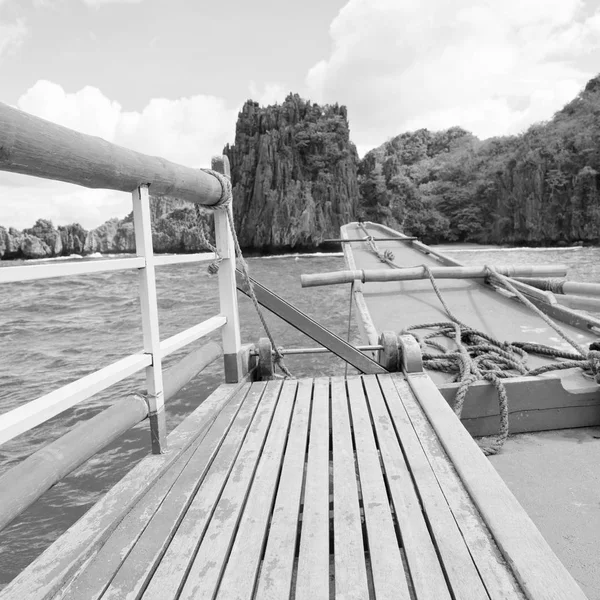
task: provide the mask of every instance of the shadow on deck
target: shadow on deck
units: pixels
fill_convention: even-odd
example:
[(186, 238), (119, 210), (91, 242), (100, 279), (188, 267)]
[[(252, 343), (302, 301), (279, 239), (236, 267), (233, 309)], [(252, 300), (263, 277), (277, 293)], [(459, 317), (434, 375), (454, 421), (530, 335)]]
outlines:
[(553, 599), (576, 600), (586, 598), (428, 378), (423, 374), (366, 376), (262, 382), (222, 386), (169, 437), (170, 450), (166, 455), (148, 457), (0, 594), (0, 598), (121, 599), (341, 599)]

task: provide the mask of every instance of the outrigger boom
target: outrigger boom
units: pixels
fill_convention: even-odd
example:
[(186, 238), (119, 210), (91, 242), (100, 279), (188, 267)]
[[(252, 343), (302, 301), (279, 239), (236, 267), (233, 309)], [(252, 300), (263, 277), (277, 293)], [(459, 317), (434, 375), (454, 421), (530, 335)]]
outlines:
[[(491, 274), (487, 267), (472, 266), (464, 267), (428, 267), (419, 266), (396, 269), (381, 269), (367, 270), (363, 269), (311, 274), (302, 274), (301, 279), (302, 287), (309, 287), (349, 283), (359, 280), (363, 283), (372, 282), (405, 281), (428, 278), (428, 271), (436, 278), (445, 279), (467, 279), (484, 278)], [(502, 275), (510, 277), (521, 276), (525, 277), (538, 276), (562, 277), (566, 275), (568, 268), (564, 265), (520, 265), (516, 266), (494, 266), (493, 269)]]

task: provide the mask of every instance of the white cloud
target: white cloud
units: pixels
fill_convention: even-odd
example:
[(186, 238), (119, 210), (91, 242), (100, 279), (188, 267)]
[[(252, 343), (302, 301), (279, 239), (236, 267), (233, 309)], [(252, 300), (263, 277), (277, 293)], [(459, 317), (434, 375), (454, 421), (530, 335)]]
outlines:
[(269, 82), (265, 83), (262, 92), (259, 88), (257, 84), (252, 80), (249, 85), (249, 90), (252, 100), (258, 102), (260, 106), (272, 105), (276, 103), (282, 104), (289, 92), (283, 85), (279, 83)]
[[(56, 83), (40, 80), (18, 100), (18, 107), (27, 112), (68, 127), (147, 154), (160, 156), (169, 160), (192, 167), (210, 166), (211, 157), (221, 152), (225, 143), (233, 141), (237, 109), (228, 108), (221, 98), (201, 95), (173, 100), (165, 99), (154, 99), (140, 112), (125, 112), (117, 102), (109, 100), (100, 90), (88, 86), (74, 93), (68, 93)], [(129, 194), (100, 190), (92, 190), (62, 183), (4, 173), (0, 173), (0, 224), (21, 228), (31, 226), (37, 217), (51, 219), (56, 225), (79, 221), (86, 228), (96, 227), (109, 218), (124, 215), (132, 209)]]
[(18, 19), (13, 23), (9, 23), (0, 21), (0, 56), (14, 52), (24, 41), (28, 33), (28, 29), (23, 19)]
[(306, 76), (310, 95), (321, 101), (348, 104), (353, 139), (360, 148), (371, 147), (400, 132), (419, 127), (438, 128), (460, 125), (483, 137), (520, 132), (533, 122), (547, 119), (578, 92), (591, 74), (574, 66), (581, 57), (600, 50), (600, 10), (591, 15), (583, 0), (507, 0), (484, 3), (478, 0), (350, 0), (332, 22), (330, 30), (333, 46), (330, 56), (316, 64)]

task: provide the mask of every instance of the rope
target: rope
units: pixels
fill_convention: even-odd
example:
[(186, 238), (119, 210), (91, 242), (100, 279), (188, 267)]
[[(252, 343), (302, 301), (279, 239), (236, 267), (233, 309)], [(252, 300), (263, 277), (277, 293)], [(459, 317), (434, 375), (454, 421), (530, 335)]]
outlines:
[(283, 348), (277, 346), (273, 336), (266, 322), (255, 293), (253, 284), (249, 274), (249, 269), (247, 263), (243, 257), (235, 229), (232, 211), (227, 209), (228, 220), (232, 234), (236, 255), (239, 259), (240, 264), (243, 277), (250, 293), (251, 298), (264, 329), (272, 345), (274, 353), (274, 362), (281, 370), (287, 378), (293, 378), (292, 374), (284, 363), (283, 354)]
[(218, 210), (226, 210), (229, 226), (234, 244), (235, 255), (239, 261), (243, 278), (247, 286), (250, 296), (262, 325), (274, 351), (274, 362), (281, 370), (287, 378), (294, 378), (285, 364), (283, 358), (283, 348), (276, 345), (274, 338), (267, 324), (259, 303), (257, 299), (247, 263), (243, 256), (233, 221), (233, 215), (230, 207), (233, 196), (231, 183), (229, 178), (218, 172), (210, 169), (202, 169), (203, 171), (216, 177), (222, 185), (222, 193), (217, 203), (207, 206), (195, 204), (196, 215), (198, 223), (200, 240), (202, 244), (216, 255), (216, 260), (209, 265), (208, 272), (212, 275), (217, 274), (223, 258), (216, 247), (206, 238), (202, 225), (202, 208), (213, 211)]
[[(508, 397), (502, 379), (521, 375), (534, 376), (553, 371), (577, 367), (591, 372), (596, 382), (600, 384), (600, 348), (593, 345), (586, 351), (544, 313), (515, 288), (507, 278), (501, 275), (492, 267), (486, 266), (487, 271), (551, 327), (576, 350), (576, 354), (559, 350), (539, 344), (518, 342), (511, 343), (499, 340), (483, 332), (474, 329), (459, 320), (445, 301), (434, 277), (427, 265), (422, 265), (437, 297), (451, 321), (415, 325), (405, 329), (402, 333), (411, 333), (419, 343), (425, 368), (453, 374), (455, 381), (460, 383), (455, 397), (454, 410), (459, 419), (469, 387), (475, 382), (481, 380), (489, 381), (496, 389), (499, 404), (500, 424), (499, 433), (492, 442), (481, 446), (483, 452), (487, 455), (496, 454), (502, 447), (509, 434)], [(380, 260), (393, 268), (403, 268), (393, 262), (393, 254), (389, 251), (381, 252), (363, 225), (359, 225), (367, 236), (364, 240)], [(528, 353), (567, 360), (549, 364), (530, 370), (526, 364)], [(450, 338), (456, 347), (452, 352), (438, 338)], [(424, 329), (432, 330), (425, 334), (417, 332)]]

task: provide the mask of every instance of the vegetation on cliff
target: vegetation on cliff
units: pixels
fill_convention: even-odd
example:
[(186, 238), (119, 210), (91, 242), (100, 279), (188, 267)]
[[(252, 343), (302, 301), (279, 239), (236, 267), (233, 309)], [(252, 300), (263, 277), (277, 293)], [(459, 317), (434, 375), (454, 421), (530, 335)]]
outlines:
[(383, 222), (430, 241), (470, 241), (492, 243), (558, 244), (578, 241), (595, 242), (600, 241), (600, 199), (598, 174), (600, 170), (600, 76), (590, 81), (578, 97), (554, 115), (549, 122), (535, 125), (522, 135), (490, 139), (481, 141), (463, 129), (455, 127), (443, 132), (419, 131), (401, 134), (368, 153), (361, 162), (359, 172), (362, 217)]

